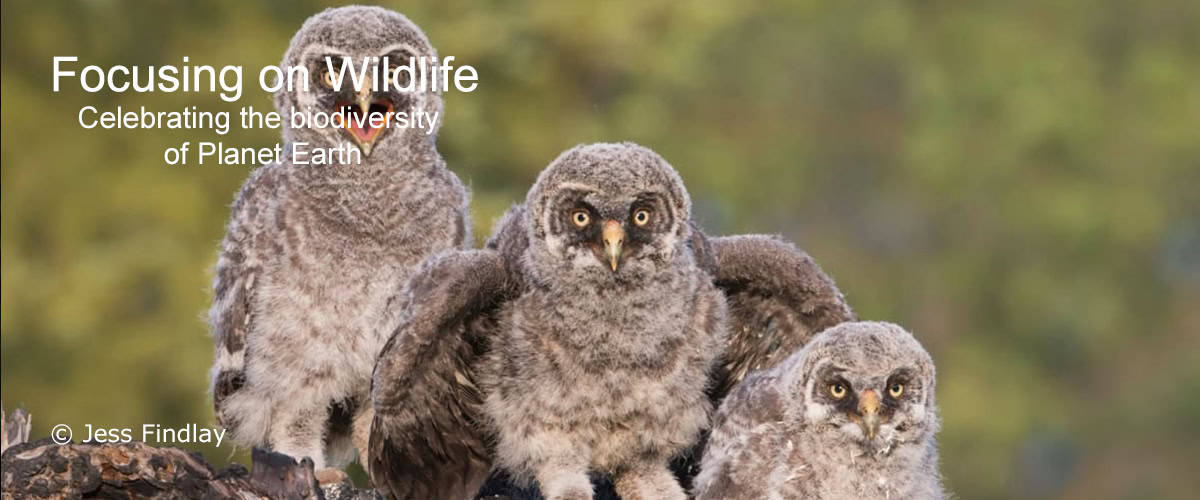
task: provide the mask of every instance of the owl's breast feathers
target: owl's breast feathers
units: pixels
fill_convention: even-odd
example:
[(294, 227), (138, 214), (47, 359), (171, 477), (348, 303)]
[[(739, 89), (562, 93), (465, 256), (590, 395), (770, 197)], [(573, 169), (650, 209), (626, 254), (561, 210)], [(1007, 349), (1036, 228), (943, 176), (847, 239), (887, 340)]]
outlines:
[(672, 270), (650, 282), (631, 286), (614, 285), (610, 287), (556, 287), (531, 290), (518, 307), (516, 325), (537, 339), (537, 348), (547, 355), (560, 356), (559, 362), (572, 364), (563, 371), (573, 372), (580, 368), (587, 372), (603, 372), (617, 369), (651, 372), (660, 376), (685, 359), (680, 358), (681, 353), (704, 341), (705, 332), (693, 332), (694, 315), (711, 306), (705, 301), (698, 300), (696, 295), (706, 288), (700, 274), (686, 270)]
[(534, 289), (513, 303), (511, 325), (498, 358), (510, 361), (497, 363), (499, 391), (492, 393), (494, 408), (520, 409), (522, 415), (537, 415), (536, 419), (570, 426), (580, 445), (593, 449), (594, 466), (621, 463), (634, 448), (645, 447), (669, 455), (691, 444), (706, 423), (710, 406), (704, 392), (707, 376), (723, 338), (723, 308), (716, 291), (699, 274), (685, 271), (653, 288), (590, 290), (561, 293), (554, 290)]

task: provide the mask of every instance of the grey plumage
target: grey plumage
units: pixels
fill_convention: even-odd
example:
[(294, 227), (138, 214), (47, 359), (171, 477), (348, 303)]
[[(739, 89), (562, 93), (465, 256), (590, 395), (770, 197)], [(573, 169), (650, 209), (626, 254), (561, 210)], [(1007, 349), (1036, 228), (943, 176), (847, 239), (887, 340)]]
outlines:
[[(593, 492), (586, 473), (591, 470), (612, 474), (617, 493), (626, 498), (684, 498), (683, 491), (666, 467), (670, 458), (692, 444), (707, 425), (709, 406), (704, 390), (708, 373), (726, 333), (724, 299), (696, 263), (687, 244), (690, 234), (690, 200), (676, 173), (659, 155), (632, 145), (592, 145), (565, 152), (542, 174), (527, 198), (526, 224), (531, 230), (522, 268), (531, 284), (528, 292), (513, 300), (495, 347), (482, 363), (485, 413), (498, 432), (497, 462), (519, 477), (536, 478), (546, 498), (591, 498)], [(612, 257), (610, 229), (624, 242)]]
[(484, 428), (477, 370), (481, 358), (490, 346), (499, 327), (497, 320), (499, 306), (520, 291), (506, 267), (506, 261), (515, 256), (490, 249), (446, 253), (429, 258), (406, 286), (398, 304), (405, 312), (404, 320), (382, 350), (374, 371), (371, 394), (374, 417), (370, 430), (368, 468), (373, 484), (386, 498), (409, 499), (463, 499), (474, 495), (492, 468), (491, 432)]
[(363, 151), (362, 164), (298, 165), (290, 158), (255, 169), (237, 196), (216, 267), (213, 304), (208, 315), (217, 350), (211, 373), (215, 414), (237, 443), (266, 447), (298, 457), (311, 456), (318, 468), (351, 461), (355, 447), (364, 453), (370, 420), (369, 387), (376, 356), (398, 321), (396, 302), (399, 288), (425, 257), (444, 250), (462, 247), (469, 237), (468, 196), (459, 180), (447, 169), (435, 146), (436, 130), (394, 128), (349, 130), (345, 128), (289, 128), (291, 110), (329, 113), (343, 109), (364, 113), (415, 108), (431, 112), (441, 110), (441, 96), (435, 92), (360, 91), (347, 84), (339, 91), (324, 84), (325, 57), (351, 56), (359, 66), (363, 57), (396, 54), (437, 56), (421, 29), (398, 13), (375, 7), (346, 7), (326, 10), (308, 19), (292, 40), (281, 65), (308, 67), (312, 73), (309, 87), (277, 92), (274, 105), (284, 118), (283, 138), (286, 143), (305, 142), (311, 147), (350, 146)]
[[(749, 373), (772, 368), (807, 343), (812, 336), (829, 327), (855, 319), (855, 315), (834, 283), (807, 254), (780, 237), (765, 235), (738, 235), (707, 238), (707, 246), (712, 255), (711, 263), (705, 266), (713, 277), (714, 282), (727, 296), (731, 320), (730, 333), (723, 359), (712, 388), (714, 397), (718, 400)], [(705, 245), (699, 242), (693, 246)]]
[(808, 345), (771, 370), (753, 374), (734, 389), (718, 411), (696, 483), (697, 499), (812, 498), (838, 499), (843, 498), (944, 499), (937, 467), (936, 432), (940, 426), (935, 403), (935, 369), (931, 358), (911, 334), (891, 323), (862, 322), (841, 324), (817, 335)]
[(683, 490), (668, 469), (668, 460), (695, 442), (708, 420), (707, 377), (726, 335), (724, 299), (695, 261), (690, 245), (690, 200), (676, 172), (657, 154), (633, 144), (596, 144), (568, 150), (544, 171), (522, 205), (514, 208), (500, 223), (486, 250), (445, 254), (429, 261), (409, 286), (410, 313), (381, 355), (372, 387), (376, 413), (371, 438), (371, 473), (375, 484), (391, 496), (402, 498), (453, 498), (474, 494), (494, 462), (521, 481), (536, 480), (546, 498), (592, 498), (588, 470), (612, 474), (617, 491), (627, 498), (684, 498)]
[[(400, 307), (411, 313), (383, 350), (374, 377), (373, 398), (378, 414), (371, 436), (371, 472), (378, 487), (398, 498), (462, 498), (471, 494), (487, 474), (493, 462), (495, 435), (483, 413), (482, 372), (503, 328), (504, 306), (529, 290), (531, 272), (526, 269), (530, 240), (544, 237), (531, 232), (527, 204), (514, 207), (498, 224), (484, 251), (447, 254), (428, 261), (409, 286)], [(818, 331), (855, 317), (834, 283), (808, 255), (778, 237), (759, 235), (708, 238), (692, 223), (687, 240), (693, 261), (707, 273), (707, 278), (723, 292), (729, 304), (729, 334), (707, 385), (709, 399), (714, 405), (749, 372), (773, 367)], [(686, 488), (697, 471), (702, 442), (678, 454), (673, 467)], [(537, 492), (514, 488), (503, 473), (491, 479), (483, 491), (536, 499)], [(611, 494), (610, 485), (603, 481), (597, 495)]]
[[(725, 295), (729, 314), (729, 334), (720, 360), (710, 376), (709, 393), (714, 407), (719, 406), (727, 393), (751, 373), (771, 369), (802, 347), (819, 331), (857, 318), (834, 282), (809, 255), (779, 236), (752, 234), (708, 238), (698, 227), (694, 227), (691, 244), (698, 261)], [(707, 430), (700, 442), (686, 453), (676, 457), (672, 465), (677, 476), (689, 489), (699, 469), (699, 464), (707, 439)]]

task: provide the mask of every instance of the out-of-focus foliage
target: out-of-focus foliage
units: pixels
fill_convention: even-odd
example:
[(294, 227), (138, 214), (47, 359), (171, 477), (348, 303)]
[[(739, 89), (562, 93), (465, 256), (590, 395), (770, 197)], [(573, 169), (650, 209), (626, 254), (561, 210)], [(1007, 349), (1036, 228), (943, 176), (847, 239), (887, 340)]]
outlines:
[[(774, 232), (792, 238), (819, 259), (864, 318), (897, 321), (917, 333), (939, 363), (943, 470), (950, 488), (963, 498), (1187, 498), (1200, 489), (1200, 220), (1200, 4), (1192, 0), (1145, 1), (871, 2), (686, 2), (615, 0), (584, 7), (573, 2), (476, 2), (443, 0), (395, 5), (425, 29), (441, 52), (480, 69), (478, 91), (448, 93), (440, 146), (451, 167), (472, 187), (478, 235), (485, 237), (494, 218), (524, 194), (537, 172), (561, 151), (580, 142), (634, 140), (659, 151), (680, 170), (695, 199), (697, 216), (713, 233)], [(38, 436), (57, 423), (111, 427), (212, 422), (205, 380), (212, 348), (200, 316), (208, 305), (210, 269), (234, 193), (249, 171), (242, 167), (167, 167), (161, 151), (185, 140), (221, 140), (232, 145), (273, 146), (277, 131), (238, 131), (223, 138), (210, 133), (82, 130), (74, 117), (81, 106), (230, 109), (271, 104), (253, 82), (259, 67), (278, 62), (293, 30), (324, 5), (307, 2), (15, 2), (2, 3), (2, 353), (4, 403), (30, 409)], [(77, 55), (81, 65), (205, 63), (245, 65), (247, 93), (233, 106), (211, 94), (87, 94), (73, 85), (51, 93), (51, 57)], [(199, 448), (220, 464), (234, 455), (227, 447)]]

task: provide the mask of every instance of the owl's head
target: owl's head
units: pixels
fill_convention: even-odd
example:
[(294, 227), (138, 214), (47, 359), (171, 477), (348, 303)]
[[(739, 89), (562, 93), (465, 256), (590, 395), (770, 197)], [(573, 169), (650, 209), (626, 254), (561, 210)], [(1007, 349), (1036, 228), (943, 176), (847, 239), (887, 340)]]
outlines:
[(796, 378), (790, 386), (804, 395), (803, 419), (807, 425), (823, 428), (843, 441), (857, 443), (872, 451), (886, 453), (898, 444), (923, 441), (937, 430), (939, 424), (935, 403), (935, 368), (930, 356), (910, 333), (895, 324), (879, 322), (850, 322), (833, 327), (817, 335), (801, 352), (788, 372)]
[(647, 148), (631, 143), (582, 145), (564, 152), (542, 172), (526, 199), (530, 244), (528, 263), (535, 277), (547, 278), (564, 275), (589, 277), (594, 280), (630, 281), (648, 276), (681, 258), (690, 258), (685, 245), (689, 233), (690, 201), (679, 175), (662, 157)]
[[(384, 149), (400, 150), (417, 144), (432, 145), (436, 136), (436, 125), (427, 124), (425, 128), (398, 127), (395, 118), (389, 121), (390, 126), (375, 127), (367, 117), (387, 118), (392, 113), (423, 111), (430, 114), (442, 111), (441, 93), (435, 88), (420, 89), (408, 81), (408, 71), (393, 72), (394, 67), (409, 65), (410, 58), (426, 58), (433, 61), (437, 53), (421, 29), (400, 13), (378, 7), (348, 6), (328, 9), (309, 18), (294, 36), (282, 62), (282, 68), (305, 67), (308, 74), (307, 89), (298, 81), (291, 90), (285, 85), (275, 94), (275, 104), (284, 124), (284, 138), (292, 142), (307, 142), (312, 147), (331, 147), (348, 142), (358, 147), (366, 156)], [(343, 112), (348, 119), (340, 126), (313, 127), (310, 122), (307, 127), (291, 128), (293, 110), (307, 114)], [(390, 78), (386, 91), (382, 82), (375, 86), (375, 76)], [(365, 75), (357, 86), (350, 73)], [(335, 85), (337, 75), (342, 75), (340, 87)], [(329, 72), (331, 60), (334, 73)], [(409, 92), (400, 87), (412, 87)], [(364, 58), (368, 61), (363, 72)]]

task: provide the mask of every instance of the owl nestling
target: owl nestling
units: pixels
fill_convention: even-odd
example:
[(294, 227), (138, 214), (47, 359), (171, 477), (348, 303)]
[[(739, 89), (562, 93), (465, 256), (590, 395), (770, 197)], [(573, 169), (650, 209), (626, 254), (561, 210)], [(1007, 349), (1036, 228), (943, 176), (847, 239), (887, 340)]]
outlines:
[(853, 498), (935, 499), (946, 498), (938, 475), (935, 435), (940, 425), (935, 404), (935, 368), (929, 355), (908, 331), (889, 323), (855, 322), (842, 324), (820, 333), (804, 348), (773, 369), (751, 375), (728, 396), (717, 413), (694, 490), (698, 499), (752, 499), (767, 498), (830, 499)]
[[(287, 143), (306, 142), (312, 147), (332, 147), (348, 144), (362, 151), (362, 164), (297, 165), (289, 158), (255, 169), (237, 196), (216, 267), (214, 302), (208, 315), (217, 350), (211, 373), (215, 414), (239, 444), (266, 447), (298, 457), (311, 457), (318, 468), (351, 461), (356, 447), (364, 454), (370, 421), (369, 386), (376, 355), (395, 327), (397, 291), (424, 258), (445, 249), (461, 248), (468, 238), (467, 193), (435, 149), (435, 130), (412, 128), (291, 128), (284, 118), (283, 138)], [(281, 90), (275, 97), (276, 108), (286, 118), (292, 111), (376, 113), (413, 108), (432, 113), (441, 110), (442, 98), (435, 90), (406, 92), (400, 90), (372, 91), (371, 70), (361, 88), (333, 89), (325, 72), (327, 59), (378, 57), (437, 56), (422, 31), (401, 14), (375, 7), (346, 7), (326, 10), (308, 19), (295, 35), (283, 59), (283, 67), (309, 67), (310, 85)]]
[[(611, 474), (622, 498), (685, 498), (683, 490), (668, 468), (669, 459), (694, 443), (707, 425), (711, 405), (706, 394), (707, 378), (726, 335), (724, 299), (694, 258), (690, 245), (690, 202), (680, 178), (667, 162), (648, 149), (627, 143), (586, 145), (564, 152), (540, 176), (523, 205), (510, 210), (485, 251), (452, 253), (433, 259), (411, 285), (410, 301), (418, 304), (380, 357), (373, 392), (377, 415), (371, 438), (371, 472), (377, 486), (392, 496), (404, 498), (460, 498), (475, 493), (493, 462), (521, 480), (536, 480), (546, 499), (593, 498), (588, 471)], [(428, 422), (438, 426), (417, 437), (413, 432)], [(441, 421), (424, 420), (436, 410)]]
[(531, 237), (522, 265), (531, 287), (512, 302), (494, 348), (483, 362), (484, 409), (498, 433), (497, 462), (519, 476), (536, 478), (546, 498), (592, 498), (588, 470), (610, 473), (622, 498), (684, 498), (684, 493), (668, 469), (668, 460), (694, 442), (707, 424), (709, 403), (705, 394), (706, 378), (726, 334), (724, 299), (695, 261), (690, 251), (690, 200), (676, 172), (660, 157), (647, 149), (625, 145), (591, 145), (566, 152), (545, 171), (527, 197), (525, 218)]

